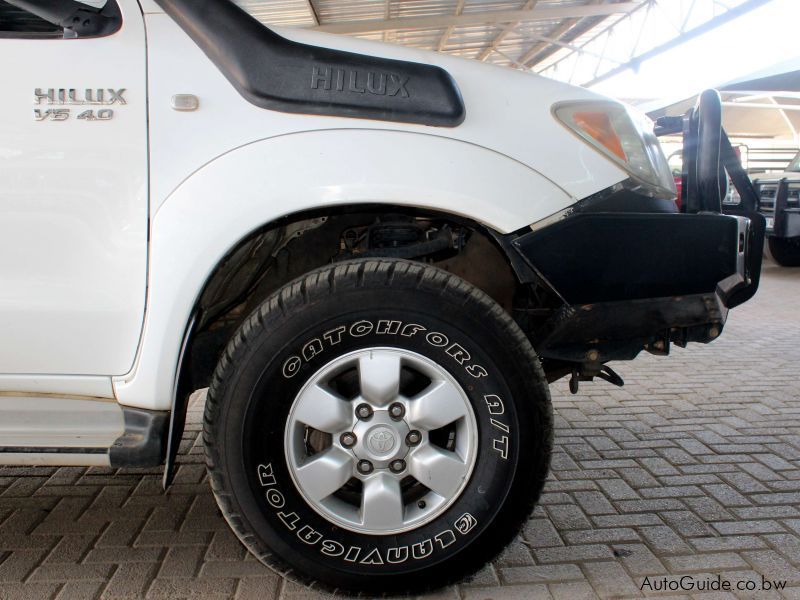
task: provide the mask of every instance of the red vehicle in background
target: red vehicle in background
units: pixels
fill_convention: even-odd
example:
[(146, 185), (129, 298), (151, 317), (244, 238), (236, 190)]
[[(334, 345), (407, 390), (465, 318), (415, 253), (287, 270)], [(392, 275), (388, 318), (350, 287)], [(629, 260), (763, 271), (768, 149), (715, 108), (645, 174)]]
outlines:
[[(673, 178), (677, 194), (675, 202), (680, 212), (682, 205), (682, 150), (671, 153), (668, 158), (668, 162)], [(728, 191), (723, 200), (723, 204), (735, 205), (739, 204), (740, 200), (738, 193), (730, 180), (728, 181)], [(741, 146), (735, 146), (734, 150), (738, 158), (741, 160)]]
[(682, 204), (682, 167), (683, 163), (682, 150), (678, 150), (669, 155), (668, 160), (668, 165), (671, 171), (673, 178), (677, 194), (675, 202), (679, 211), (681, 210)]

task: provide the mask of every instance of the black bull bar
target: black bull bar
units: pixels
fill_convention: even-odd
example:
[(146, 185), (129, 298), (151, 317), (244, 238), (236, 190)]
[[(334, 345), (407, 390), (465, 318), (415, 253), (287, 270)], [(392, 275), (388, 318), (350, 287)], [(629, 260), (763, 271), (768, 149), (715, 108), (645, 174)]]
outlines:
[[(726, 307), (732, 308), (749, 300), (757, 291), (760, 278), (766, 222), (764, 217), (758, 212), (758, 193), (733, 148), (722, 126), (722, 102), (717, 90), (709, 89), (700, 94), (696, 105), (683, 116), (658, 118), (655, 130), (657, 136), (683, 134), (682, 186), (681, 193), (682, 204), (681, 211), (685, 213), (726, 214), (746, 217), (751, 222), (746, 239), (740, 241), (747, 249), (743, 274), (734, 275), (719, 283), (717, 291)], [(728, 186), (728, 176), (741, 198), (739, 205), (722, 205)]]

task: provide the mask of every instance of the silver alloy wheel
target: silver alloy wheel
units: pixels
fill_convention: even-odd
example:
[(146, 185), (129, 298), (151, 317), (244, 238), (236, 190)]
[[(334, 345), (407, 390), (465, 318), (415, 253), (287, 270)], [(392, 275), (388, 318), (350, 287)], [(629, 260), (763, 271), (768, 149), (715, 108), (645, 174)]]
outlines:
[(379, 535), (403, 533), (429, 522), (445, 511), (460, 495), (469, 480), (476, 461), (478, 436), (474, 412), (464, 391), (445, 369), (420, 354), (395, 348), (376, 347), (353, 352), (338, 358), (321, 368), (300, 390), (289, 413), (284, 440), (288, 466), (295, 485), (312, 508), (327, 519), (346, 529), (360, 533)]

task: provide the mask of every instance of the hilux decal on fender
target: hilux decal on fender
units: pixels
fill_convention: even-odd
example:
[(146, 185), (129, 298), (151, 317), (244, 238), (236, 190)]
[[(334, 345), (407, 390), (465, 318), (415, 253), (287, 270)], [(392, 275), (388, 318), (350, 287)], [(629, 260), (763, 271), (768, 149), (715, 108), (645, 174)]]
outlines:
[(257, 476), (260, 484), (264, 489), (267, 502), (273, 511), (287, 529), (293, 532), (303, 542), (310, 546), (317, 547), (321, 554), (348, 562), (369, 565), (400, 564), (410, 560), (419, 560), (427, 558), (438, 550), (444, 549), (455, 543), (458, 538), (456, 533), (466, 537), (478, 524), (477, 519), (469, 513), (465, 513), (454, 522), (452, 528), (448, 528), (431, 537), (414, 544), (391, 547), (383, 551), (379, 547), (366, 548), (354, 545), (345, 545), (336, 540), (324, 538), (322, 533), (307, 524), (302, 523), (301, 517), (295, 512), (284, 510), (286, 504), (284, 494), (279, 490), (272, 463), (257, 465)]

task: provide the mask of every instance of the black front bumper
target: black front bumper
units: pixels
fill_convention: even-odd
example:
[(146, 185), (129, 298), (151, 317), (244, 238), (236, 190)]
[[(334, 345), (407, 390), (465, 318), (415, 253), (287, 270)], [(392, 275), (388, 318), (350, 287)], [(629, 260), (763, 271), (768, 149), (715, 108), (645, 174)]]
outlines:
[(740, 216), (714, 214), (588, 213), (575, 214), (547, 227), (518, 236), (512, 244), (522, 258), (563, 300), (563, 304), (546, 320), (529, 333), (539, 354), (547, 359), (572, 363), (601, 364), (611, 360), (631, 360), (643, 349), (665, 354), (670, 343), (709, 342), (720, 335), (728, 310), (752, 297), (758, 287), (765, 222), (758, 215)]
[[(542, 358), (550, 380), (571, 372), (575, 384), (580, 376), (599, 376), (603, 364), (612, 360), (630, 360), (644, 349), (660, 355), (668, 352), (670, 343), (709, 342), (720, 335), (728, 310), (748, 300), (758, 291), (766, 219), (758, 211), (758, 195), (722, 127), (722, 104), (718, 92), (710, 89), (700, 94), (697, 105), (681, 117), (662, 117), (656, 122), (655, 135), (683, 135), (683, 158), (681, 212), (672, 204), (666, 212), (645, 197), (647, 187), (630, 180), (582, 201), (547, 224), (516, 236), (509, 244), (533, 274), (534, 297), (539, 298), (542, 287), (553, 308), (538, 318), (539, 310), (522, 306), (523, 325)], [(742, 202), (735, 206), (722, 205), (730, 177)]]
[(633, 213), (582, 213), (521, 237), (515, 241), (515, 246), (570, 304), (581, 304), (707, 293), (715, 290), (716, 284), (742, 269), (749, 224), (746, 219), (726, 215)]

